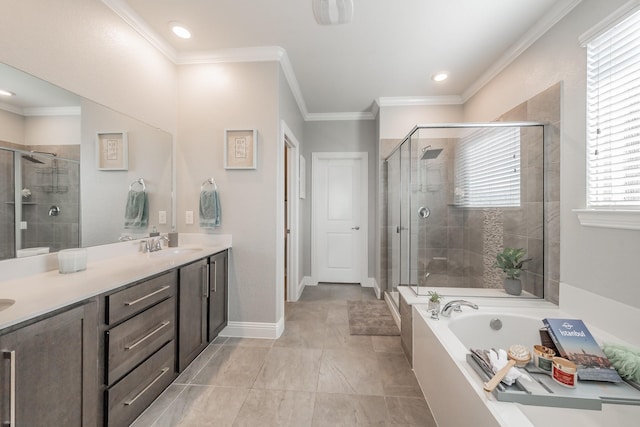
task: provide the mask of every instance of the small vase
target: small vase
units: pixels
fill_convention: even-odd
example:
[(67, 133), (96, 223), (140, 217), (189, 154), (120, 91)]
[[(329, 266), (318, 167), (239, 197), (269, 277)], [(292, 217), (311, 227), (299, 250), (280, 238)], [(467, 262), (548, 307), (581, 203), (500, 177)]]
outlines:
[(428, 301), (428, 311), (432, 311), (435, 310), (439, 312), (440, 310), (440, 302)]
[(504, 286), (505, 290), (508, 294), (517, 296), (521, 294), (522, 292), (522, 283), (520, 279), (513, 279), (505, 278), (504, 281)]

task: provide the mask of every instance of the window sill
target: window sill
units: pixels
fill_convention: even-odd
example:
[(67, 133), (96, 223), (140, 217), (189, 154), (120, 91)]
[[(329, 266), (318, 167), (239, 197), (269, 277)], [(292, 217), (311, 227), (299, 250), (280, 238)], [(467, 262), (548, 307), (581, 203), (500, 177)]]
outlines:
[(579, 222), (583, 226), (632, 230), (640, 230), (640, 211), (632, 210), (615, 210), (593, 209), (574, 209), (573, 212), (577, 214)]

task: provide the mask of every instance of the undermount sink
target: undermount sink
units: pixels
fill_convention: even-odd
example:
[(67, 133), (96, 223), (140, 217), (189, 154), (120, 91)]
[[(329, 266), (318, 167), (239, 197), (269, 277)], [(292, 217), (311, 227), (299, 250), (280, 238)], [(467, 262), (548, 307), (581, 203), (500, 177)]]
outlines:
[(170, 248), (164, 249), (157, 251), (148, 253), (149, 256), (153, 258), (160, 257), (172, 257), (187, 254), (194, 253), (202, 251), (202, 248), (192, 247), (188, 247), (184, 248)]
[(0, 299), (0, 311), (2, 311), (10, 307), (15, 304), (15, 300), (9, 299)]

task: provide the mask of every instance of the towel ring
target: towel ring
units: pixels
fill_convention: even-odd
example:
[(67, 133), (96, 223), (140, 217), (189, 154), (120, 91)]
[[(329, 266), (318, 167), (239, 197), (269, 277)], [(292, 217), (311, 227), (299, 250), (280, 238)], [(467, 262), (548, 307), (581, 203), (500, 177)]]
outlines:
[(215, 178), (208, 178), (208, 179), (204, 181), (201, 185), (201, 191), (203, 191), (205, 186), (209, 184), (214, 186), (214, 190), (217, 190), (217, 185), (214, 179)]
[(146, 192), (146, 186), (144, 181), (143, 178), (139, 178), (131, 183), (129, 186), (129, 191), (131, 191), (132, 190), (134, 185), (137, 184), (141, 185), (143, 193), (145, 190)]

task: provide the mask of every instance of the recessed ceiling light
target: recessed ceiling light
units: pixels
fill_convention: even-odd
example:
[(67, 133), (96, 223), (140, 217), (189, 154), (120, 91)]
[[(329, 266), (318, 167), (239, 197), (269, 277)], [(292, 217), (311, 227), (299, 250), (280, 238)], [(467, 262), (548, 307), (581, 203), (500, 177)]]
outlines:
[(5, 97), (15, 96), (15, 93), (13, 93), (9, 91), (1, 89), (0, 90), (0, 96), (7, 96)]
[(188, 28), (181, 24), (177, 22), (171, 22), (170, 21), (169, 26), (174, 34), (179, 37), (184, 39), (188, 39), (191, 38), (191, 33)]
[(436, 82), (441, 82), (447, 79), (448, 77), (448, 73), (444, 72), (437, 72), (439, 73), (435, 73), (432, 77), (432, 80)]

